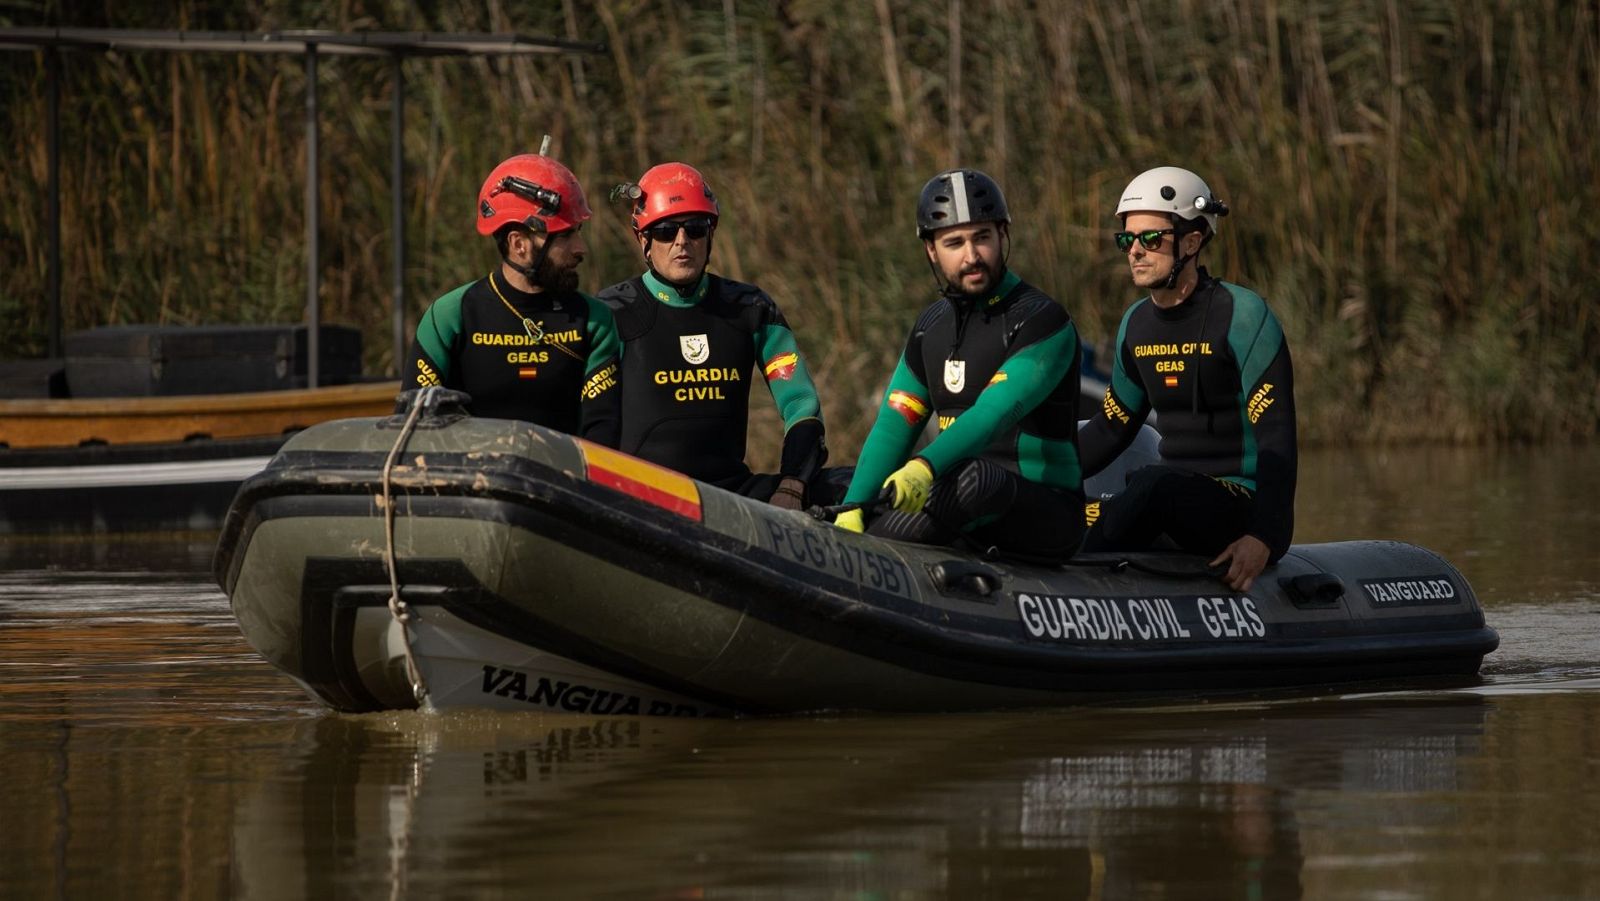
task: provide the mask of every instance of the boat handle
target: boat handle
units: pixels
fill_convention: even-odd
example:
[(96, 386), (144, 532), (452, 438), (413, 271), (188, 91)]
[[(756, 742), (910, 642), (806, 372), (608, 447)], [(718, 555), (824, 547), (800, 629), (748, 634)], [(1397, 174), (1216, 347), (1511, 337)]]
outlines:
[(1332, 573), (1317, 572), (1279, 578), (1279, 584), (1297, 604), (1334, 604), (1345, 594), (1345, 587), (1341, 579)]
[(984, 565), (958, 560), (948, 560), (929, 565), (930, 573), (936, 586), (942, 593), (979, 599), (985, 599), (1002, 586), (1002, 575), (997, 571)]
[(437, 387), (404, 390), (396, 398), (396, 405), (392, 415), (380, 421), (377, 427), (385, 429), (398, 429), (403, 427), (414, 408), (421, 408), (415, 428), (428, 429), (441, 428), (467, 417), (471, 396), (465, 392)]

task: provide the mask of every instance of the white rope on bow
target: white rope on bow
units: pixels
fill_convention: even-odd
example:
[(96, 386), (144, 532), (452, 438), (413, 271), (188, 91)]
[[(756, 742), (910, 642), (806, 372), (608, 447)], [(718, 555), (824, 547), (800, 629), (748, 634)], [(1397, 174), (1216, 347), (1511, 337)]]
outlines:
[(434, 395), (439, 389), (431, 386), (415, 398), (401, 432), (388, 456), (381, 477), (381, 496), (385, 520), (385, 563), (392, 593), (388, 600), (388, 608), (395, 621), (400, 625), (405, 656), (407, 677), (414, 697), (420, 707), (427, 697), (427, 690), (414, 657), (409, 626), (414, 617), (400, 595), (394, 537), (394, 504), (391, 492), (391, 477), (393, 468), (412, 432), (424, 408), (430, 406)]

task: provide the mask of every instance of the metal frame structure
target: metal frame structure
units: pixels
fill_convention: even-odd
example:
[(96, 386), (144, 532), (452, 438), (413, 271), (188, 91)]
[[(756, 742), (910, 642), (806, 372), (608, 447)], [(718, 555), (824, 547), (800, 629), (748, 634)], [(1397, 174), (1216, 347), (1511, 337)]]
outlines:
[(410, 57), (589, 54), (603, 53), (606, 45), (510, 33), (341, 32), (310, 30), (259, 32), (165, 31), (90, 28), (0, 28), (0, 51), (39, 51), (45, 54), (47, 104), (48, 236), (49, 353), (54, 358), (62, 353), (59, 148), (60, 94), (60, 55), (64, 52), (155, 51), (298, 54), (304, 56), (307, 81), (305, 117), (307, 136), (306, 234), (307, 252), (306, 316), (308, 323), (308, 382), (313, 387), (319, 385), (320, 321), (318, 255), (319, 197), (317, 67), (320, 54), (391, 58), (394, 89), (391, 126), (391, 169), (393, 220), (394, 292), (392, 313), (396, 371), (405, 355), (403, 152), (404, 60)]

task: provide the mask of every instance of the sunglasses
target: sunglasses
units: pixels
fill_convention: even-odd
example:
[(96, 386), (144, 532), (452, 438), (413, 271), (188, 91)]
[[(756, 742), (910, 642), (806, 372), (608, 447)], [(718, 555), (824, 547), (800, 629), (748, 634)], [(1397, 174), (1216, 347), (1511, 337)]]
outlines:
[(1142, 245), (1144, 249), (1154, 251), (1162, 245), (1165, 235), (1175, 234), (1175, 227), (1155, 230), (1147, 230), (1135, 233), (1130, 231), (1120, 231), (1113, 233), (1112, 237), (1118, 249), (1125, 253), (1130, 250), (1136, 240)]
[(669, 244), (675, 241), (681, 228), (684, 231), (688, 240), (698, 240), (706, 237), (714, 225), (714, 221), (706, 218), (681, 221), (670, 221), (659, 223), (642, 231), (651, 240)]

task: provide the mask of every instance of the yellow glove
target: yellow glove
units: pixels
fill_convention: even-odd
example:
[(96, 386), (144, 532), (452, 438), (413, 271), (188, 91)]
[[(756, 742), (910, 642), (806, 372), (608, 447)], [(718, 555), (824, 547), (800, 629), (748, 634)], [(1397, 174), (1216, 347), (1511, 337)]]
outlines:
[(834, 525), (839, 528), (856, 533), (863, 533), (865, 527), (864, 516), (860, 508), (855, 508), (840, 514), (834, 519)]
[(893, 506), (897, 510), (907, 513), (919, 513), (925, 504), (933, 478), (931, 467), (919, 457), (915, 457), (888, 477), (883, 484), (884, 488), (894, 488)]

